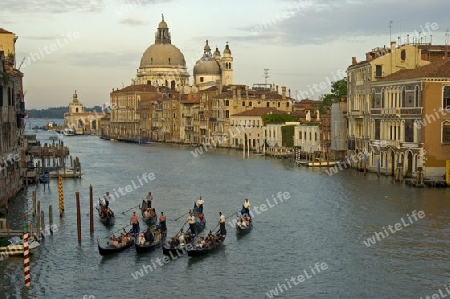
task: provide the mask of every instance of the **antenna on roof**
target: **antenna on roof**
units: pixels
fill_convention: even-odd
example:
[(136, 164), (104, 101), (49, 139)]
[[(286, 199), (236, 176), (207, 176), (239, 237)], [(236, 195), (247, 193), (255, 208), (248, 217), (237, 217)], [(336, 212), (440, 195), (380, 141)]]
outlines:
[(448, 45), (449, 41), (449, 28), (447, 28), (445, 35), (445, 45)]
[(265, 83), (267, 86), (267, 79), (269, 78), (269, 74), (268, 73), (269, 69), (264, 69), (264, 73)]
[(388, 25), (389, 28), (390, 38), (389, 42), (393, 41), (392, 40), (391, 35), (392, 37), (392, 25), (393, 21), (391, 20), (389, 23), (389, 27)]

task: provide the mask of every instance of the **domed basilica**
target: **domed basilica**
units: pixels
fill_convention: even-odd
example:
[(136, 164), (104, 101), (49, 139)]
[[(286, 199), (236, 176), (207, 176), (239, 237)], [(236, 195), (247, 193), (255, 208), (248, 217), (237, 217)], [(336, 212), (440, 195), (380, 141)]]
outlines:
[(204, 49), (204, 55), (198, 60), (193, 68), (193, 86), (190, 86), (189, 81), (190, 76), (187, 70), (186, 62), (183, 54), (176, 46), (171, 43), (171, 36), (167, 24), (162, 16), (162, 20), (159, 24), (155, 36), (155, 43), (146, 49), (143, 54), (134, 84), (145, 84), (155, 86), (164, 87), (184, 93), (193, 92), (215, 86), (219, 83), (224, 86), (232, 84), (233, 60), (230, 49), (227, 43), (222, 58), (217, 46), (213, 55), (207, 40)]

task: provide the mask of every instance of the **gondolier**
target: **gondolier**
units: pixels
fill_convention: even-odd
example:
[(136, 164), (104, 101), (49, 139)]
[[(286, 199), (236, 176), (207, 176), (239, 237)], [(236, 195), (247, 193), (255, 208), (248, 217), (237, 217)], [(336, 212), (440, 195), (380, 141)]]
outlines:
[(133, 214), (130, 219), (130, 223), (132, 226), (132, 231), (134, 234), (138, 234), (139, 232), (139, 226), (138, 215), (137, 217), (136, 212), (133, 212)]
[(162, 211), (161, 214), (159, 218), (159, 223), (161, 227), (165, 227), (166, 225), (166, 217), (163, 213)]
[(196, 221), (195, 216), (191, 213), (193, 212), (189, 212), (188, 222), (189, 224), (190, 230), (193, 235), (196, 235)]
[(219, 217), (220, 233), (222, 235), (226, 235), (226, 230), (225, 225), (226, 219), (224, 215), (220, 212), (219, 213)]
[(248, 214), (246, 215), (250, 216), (250, 210), (249, 212), (250, 206), (250, 204), (248, 199), (245, 199), (245, 201), (243, 205), (243, 211), (244, 213), (241, 212), (241, 214)]
[(152, 206), (152, 198), (153, 200), (151, 193), (152, 192), (148, 192), (148, 194), (146, 198), (147, 202), (147, 208), (151, 208)]
[(200, 196), (196, 203), (196, 204), (198, 208), (200, 213), (203, 213), (203, 207), (204, 201), (201, 196)]
[(111, 198), (110, 197), (109, 192), (106, 192), (105, 196), (104, 194), (104, 203), (107, 209), (109, 206), (109, 202)]

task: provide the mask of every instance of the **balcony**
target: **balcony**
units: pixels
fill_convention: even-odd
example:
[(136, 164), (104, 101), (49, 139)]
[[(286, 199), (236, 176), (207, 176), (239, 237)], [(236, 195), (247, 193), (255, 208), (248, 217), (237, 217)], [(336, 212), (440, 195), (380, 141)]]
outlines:
[(213, 122), (217, 122), (217, 118), (210, 117), (209, 120), (209, 121)]
[(363, 111), (361, 110), (351, 110), (350, 112), (350, 116), (352, 116), (356, 118), (362, 118), (363, 116)]

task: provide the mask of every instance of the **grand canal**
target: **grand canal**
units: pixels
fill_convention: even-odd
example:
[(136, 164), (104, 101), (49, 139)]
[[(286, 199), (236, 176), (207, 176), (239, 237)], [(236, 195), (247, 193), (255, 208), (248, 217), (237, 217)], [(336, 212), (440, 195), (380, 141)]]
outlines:
[[(53, 235), (47, 235), (31, 259), (31, 289), (23, 288), (23, 259), (11, 257), (0, 260), (0, 298), (144, 298), (270, 298), (419, 298), (446, 291), (450, 266), (449, 241), (450, 189), (415, 189), (393, 182), (391, 178), (346, 171), (330, 176), (319, 169), (309, 169), (295, 166), (292, 160), (279, 160), (257, 156), (244, 159), (239, 151), (218, 148), (194, 158), (191, 147), (157, 144), (139, 145), (105, 141), (93, 136), (75, 136), (62, 138), (73, 156), (80, 157), (83, 179), (64, 181), (65, 213), (61, 219), (54, 214), (56, 229)], [(186, 219), (174, 220), (191, 208), (195, 199), (201, 196), (205, 199), (207, 231), (217, 226), (219, 210), (227, 215), (239, 210), (245, 198), (249, 198), (252, 207), (259, 207), (259, 214), (254, 213), (254, 231), (239, 238), (231, 226), (227, 224), (228, 234), (222, 249), (207, 257), (194, 259), (185, 256), (163, 263), (161, 250), (138, 256), (133, 248), (115, 256), (101, 257), (97, 249), (97, 239), (104, 244), (107, 236), (129, 223), (130, 213), (121, 213), (140, 203), (149, 190), (153, 193), (155, 209), (167, 215), (169, 236), (179, 230)], [(131, 191), (117, 197), (110, 205), (116, 214), (116, 224), (110, 228), (105, 227), (95, 217), (95, 233), (89, 234), (89, 187), (92, 183), (95, 198), (133, 185)], [(31, 186), (10, 202), (9, 220), (13, 228), (21, 229), (23, 213), (31, 211)], [(49, 187), (37, 186), (37, 198), (46, 214), (50, 203), (57, 212), (58, 202), (57, 180), (52, 180)], [(75, 191), (80, 191), (82, 223), (82, 244), (77, 243), (75, 200)], [(156, 179), (138, 184), (138, 178), (152, 173)], [(367, 240), (376, 234), (380, 237), (367, 246)], [(51, 142), (46, 134), (40, 134), (41, 142)], [(412, 217), (414, 211), (423, 211), (424, 217)], [(275, 201), (279, 192), (290, 197)], [(387, 226), (399, 224), (393, 233)]]

